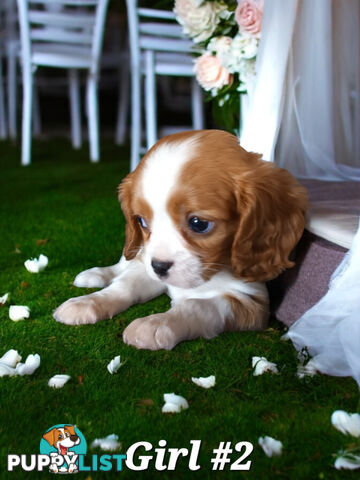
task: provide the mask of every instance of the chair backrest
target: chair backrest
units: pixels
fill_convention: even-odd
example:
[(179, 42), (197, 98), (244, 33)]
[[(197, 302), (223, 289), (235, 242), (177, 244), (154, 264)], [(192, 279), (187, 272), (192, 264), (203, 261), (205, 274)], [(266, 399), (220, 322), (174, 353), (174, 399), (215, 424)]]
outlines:
[(136, 65), (140, 65), (141, 58), (141, 51), (146, 50), (151, 50), (163, 52), (182, 53), (187, 53), (191, 52), (193, 46), (193, 42), (185, 37), (182, 30), (182, 27), (178, 24), (174, 12), (168, 11), (138, 7), (138, 0), (126, 0), (131, 54), (132, 63)]
[(48, 45), (60, 45), (67, 46), (69, 51), (73, 48), (88, 50), (92, 60), (92, 70), (97, 73), (103, 38), (106, 15), (109, 0), (17, 0), (18, 4), (22, 49), (29, 50), (22, 53), (30, 58), (32, 45), (44, 43)]

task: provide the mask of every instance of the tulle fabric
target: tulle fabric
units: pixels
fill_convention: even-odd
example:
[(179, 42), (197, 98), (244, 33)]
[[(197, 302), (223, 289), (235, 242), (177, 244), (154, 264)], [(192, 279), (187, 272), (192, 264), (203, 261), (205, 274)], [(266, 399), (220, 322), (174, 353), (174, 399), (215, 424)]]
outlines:
[(359, 89), (359, 28), (360, 2), (356, 0), (265, 0), (262, 36), (257, 61), (257, 75), (254, 85), (249, 91), (249, 106), (241, 136), (241, 145), (245, 148), (262, 154), (265, 160), (273, 161), (280, 166), (287, 169), (299, 178), (311, 178), (325, 180), (360, 180)]
[(305, 346), (312, 357), (311, 364), (318, 370), (323, 373), (336, 376), (352, 376), (360, 386), (360, 225), (351, 248), (344, 258), (342, 262), (331, 277), (328, 293), (313, 307), (304, 314), (289, 330), (287, 335), (292, 341), (297, 350), (302, 350)]

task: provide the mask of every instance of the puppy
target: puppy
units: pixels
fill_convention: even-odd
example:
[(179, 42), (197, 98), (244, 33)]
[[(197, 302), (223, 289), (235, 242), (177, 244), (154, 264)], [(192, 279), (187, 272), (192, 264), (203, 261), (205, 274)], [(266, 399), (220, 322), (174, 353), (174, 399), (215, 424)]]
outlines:
[(136, 319), (124, 330), (123, 339), (125, 343), (144, 349), (171, 349), (179, 342), (199, 337), (212, 338), (224, 331), (257, 330), (266, 328), (268, 317), (268, 294), (264, 283), (294, 264), (289, 259), (289, 255), (301, 236), (304, 228), (307, 203), (307, 192), (288, 172), (260, 159), (260, 155), (245, 151), (239, 144), (237, 137), (223, 131), (204, 130), (179, 133), (163, 138), (151, 148), (134, 171), (125, 178), (119, 187), (119, 197), (126, 222), (126, 241), (120, 262), (110, 267), (89, 269), (79, 274), (73, 284), (79, 287), (106, 287), (100, 291), (68, 300), (53, 313), (57, 321), (71, 325), (87, 324), (110, 318), (134, 304), (145, 302), (165, 292), (170, 296), (173, 305), (167, 312)]

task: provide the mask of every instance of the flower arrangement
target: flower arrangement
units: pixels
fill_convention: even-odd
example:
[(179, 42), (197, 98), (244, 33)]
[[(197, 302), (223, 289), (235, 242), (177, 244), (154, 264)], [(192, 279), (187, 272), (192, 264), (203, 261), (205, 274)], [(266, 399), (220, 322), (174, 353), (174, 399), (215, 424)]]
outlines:
[(240, 94), (246, 92), (255, 75), (255, 62), (260, 40), (263, 9), (263, 0), (175, 0), (174, 11), (178, 21), (182, 25), (184, 33), (190, 37), (195, 43), (195, 52), (199, 55), (195, 62), (195, 72), (198, 82), (208, 94), (208, 99), (213, 100), (214, 114), (218, 122), (228, 130), (238, 133), (239, 126)]

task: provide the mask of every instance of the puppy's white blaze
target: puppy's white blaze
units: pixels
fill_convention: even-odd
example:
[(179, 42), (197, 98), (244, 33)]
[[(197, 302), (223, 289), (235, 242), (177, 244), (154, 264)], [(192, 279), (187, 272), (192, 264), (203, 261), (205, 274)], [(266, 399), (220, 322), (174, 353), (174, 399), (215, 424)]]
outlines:
[(183, 140), (178, 142), (164, 143), (151, 154), (148, 158), (143, 171), (142, 182), (142, 189), (145, 200), (149, 203), (152, 208), (154, 213), (159, 214), (166, 212), (166, 206), (169, 196), (173, 190), (177, 183), (179, 175), (183, 167), (191, 158), (199, 145), (198, 136), (193, 136), (187, 140)]
[(143, 195), (153, 212), (153, 218), (151, 224), (151, 236), (145, 247), (145, 263), (149, 273), (154, 278), (158, 278), (151, 267), (151, 260), (154, 258), (158, 260), (174, 262), (166, 279), (166, 283), (187, 287), (198, 285), (201, 281), (201, 264), (198, 258), (188, 250), (186, 243), (173, 221), (167, 209), (167, 203), (177, 184), (181, 173), (185, 165), (194, 155), (199, 144), (197, 135), (189, 139), (172, 143), (164, 143), (148, 157), (141, 180), (141, 187)]

